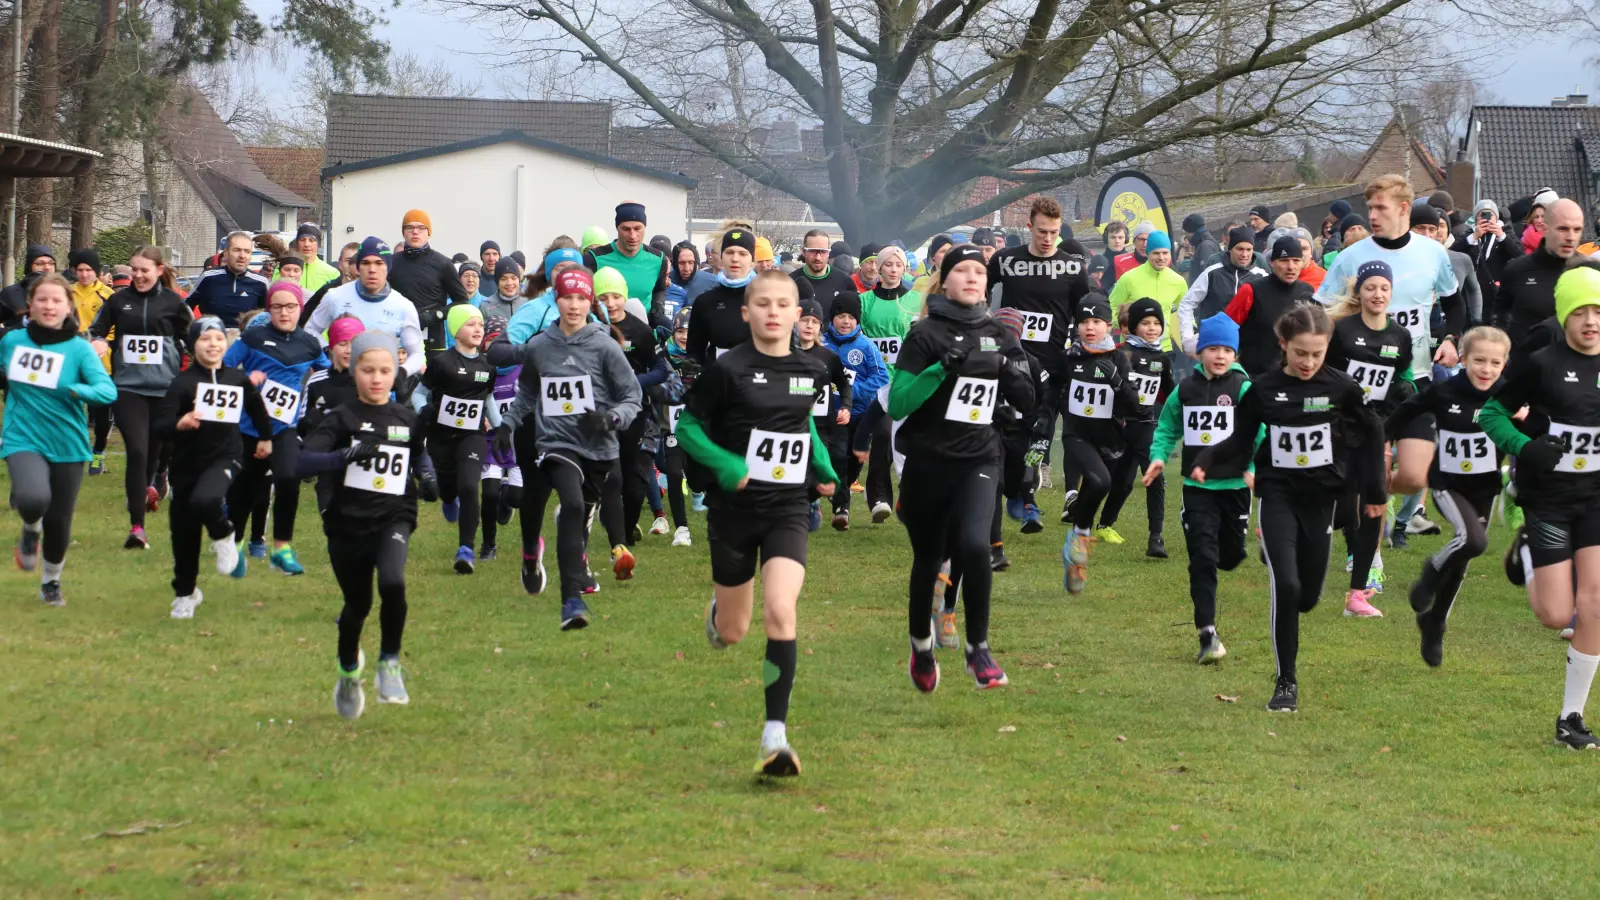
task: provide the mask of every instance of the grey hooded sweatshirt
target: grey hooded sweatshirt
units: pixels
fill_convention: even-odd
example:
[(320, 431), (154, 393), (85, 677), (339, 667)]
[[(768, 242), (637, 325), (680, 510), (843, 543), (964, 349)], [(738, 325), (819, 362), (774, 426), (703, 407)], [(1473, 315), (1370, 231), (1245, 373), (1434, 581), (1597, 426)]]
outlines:
[[(590, 322), (569, 337), (556, 323), (521, 346), (498, 340), (488, 351), (488, 362), (498, 367), (521, 365), (534, 368), (539, 380), (519, 379), (517, 395), (503, 420), (515, 430), (531, 415), (536, 425), (538, 453), (563, 452), (594, 460), (613, 460), (619, 457), (618, 433), (626, 429), (641, 410), (642, 392), (639, 383), (619, 344), (605, 326)], [(594, 409), (602, 413), (614, 413), (618, 421), (614, 432), (582, 427), (584, 417), (579, 410), (586, 405), (577, 395), (574, 383), (559, 380), (587, 376)], [(547, 414), (545, 394), (554, 388), (559, 397), (551, 405), (572, 403), (573, 414)]]

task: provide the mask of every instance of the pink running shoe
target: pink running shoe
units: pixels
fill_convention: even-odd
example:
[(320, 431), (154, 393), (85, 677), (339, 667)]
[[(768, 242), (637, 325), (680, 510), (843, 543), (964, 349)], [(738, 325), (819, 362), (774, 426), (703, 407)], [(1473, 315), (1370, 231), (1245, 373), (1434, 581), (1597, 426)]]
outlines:
[(1371, 605), (1370, 600), (1374, 595), (1375, 591), (1364, 589), (1356, 589), (1348, 592), (1344, 611), (1344, 615), (1363, 618), (1380, 618), (1384, 615), (1380, 610)]

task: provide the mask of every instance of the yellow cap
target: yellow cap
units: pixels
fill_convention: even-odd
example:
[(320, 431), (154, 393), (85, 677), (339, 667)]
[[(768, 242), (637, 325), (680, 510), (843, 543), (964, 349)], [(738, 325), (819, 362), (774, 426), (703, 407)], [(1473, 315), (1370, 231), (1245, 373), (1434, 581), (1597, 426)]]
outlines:
[(775, 258), (771, 242), (766, 238), (758, 235), (755, 240), (755, 248), (754, 259), (758, 262), (775, 260)]

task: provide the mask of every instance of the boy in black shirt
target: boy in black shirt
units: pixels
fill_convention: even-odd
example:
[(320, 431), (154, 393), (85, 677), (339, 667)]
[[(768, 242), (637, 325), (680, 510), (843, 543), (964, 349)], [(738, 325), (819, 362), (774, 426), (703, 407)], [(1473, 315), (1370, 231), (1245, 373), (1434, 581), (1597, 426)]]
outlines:
[[(828, 370), (827, 382), (812, 411), (818, 432), (827, 446), (830, 461), (836, 472), (845, 470), (849, 451), (847, 426), (850, 421), (852, 404), (852, 380), (836, 353), (819, 341), (823, 325), (821, 305), (814, 298), (800, 302), (800, 317), (796, 326), (799, 350), (820, 360)], [(833, 496), (833, 527), (840, 531), (849, 530), (848, 491), (840, 491)], [(820, 500), (812, 498), (810, 531), (820, 529)]]
[[(1152, 463), (1151, 446), (1161, 399), (1170, 394), (1174, 384), (1174, 375), (1169, 368), (1170, 357), (1161, 347), (1164, 319), (1160, 304), (1148, 297), (1129, 303), (1125, 310), (1126, 335), (1119, 349), (1128, 363), (1128, 378), (1137, 392), (1137, 405), (1131, 409), (1124, 426), (1124, 438), (1127, 448), (1117, 463), (1096, 533), (1099, 538), (1111, 544), (1121, 544), (1125, 539), (1113, 528), (1123, 504), (1131, 494), (1136, 478)], [(1149, 532), (1146, 556), (1164, 559), (1169, 556), (1164, 544), (1165, 480), (1160, 474), (1146, 484), (1147, 517)]]
[(458, 545), (453, 567), (458, 574), (472, 574), (475, 567), (474, 546), (480, 522), (480, 482), (488, 450), (485, 423), (494, 429), (497, 446), (510, 447), (510, 430), (502, 425), (498, 404), (492, 402), (496, 370), (481, 353), (485, 319), (477, 307), (461, 303), (450, 308), (446, 325), (454, 339), (453, 347), (434, 354), (422, 374), (422, 383), (428, 389), (429, 401), (420, 418), (427, 435), (428, 454), (435, 464), (444, 518), (458, 524)]

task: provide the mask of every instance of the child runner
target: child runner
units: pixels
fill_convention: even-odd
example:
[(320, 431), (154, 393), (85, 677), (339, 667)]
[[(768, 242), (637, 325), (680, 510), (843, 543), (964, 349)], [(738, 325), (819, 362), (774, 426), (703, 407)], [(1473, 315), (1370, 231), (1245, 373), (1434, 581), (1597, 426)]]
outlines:
[[(1124, 429), (1126, 449), (1117, 462), (1096, 535), (1110, 544), (1121, 544), (1125, 539), (1113, 528), (1123, 504), (1130, 495), (1140, 472), (1148, 468), (1153, 458), (1151, 448), (1161, 397), (1171, 395), (1175, 374), (1169, 368), (1170, 355), (1161, 348), (1165, 322), (1161, 305), (1153, 299), (1143, 298), (1129, 303), (1126, 309), (1127, 333), (1120, 348), (1128, 363), (1128, 380), (1136, 387), (1137, 405), (1129, 413)], [(1148, 530), (1147, 557), (1164, 559), (1168, 557), (1163, 536), (1165, 505), (1165, 480), (1159, 473), (1155, 478), (1145, 481)], [(1125, 278), (1122, 283), (1133, 283)]]
[[(1021, 523), (1020, 530), (1022, 534), (1034, 534), (1043, 531), (1041, 514), (1036, 502), (1037, 476), (1040, 471), (1026, 463), (1032, 433), (1033, 419), (1003, 402), (1003, 398), (996, 417), (1002, 440), (1002, 492), (1005, 514)], [(999, 503), (991, 529), (991, 568), (995, 571), (1004, 571), (1010, 564), (1004, 553)], [(1021, 340), (1026, 328), (1027, 314), (1015, 308), (1007, 307), (993, 311), (993, 316)], [(1043, 387), (1039, 379), (1044, 370), (1024, 345), (1025, 361), (1034, 380), (1036, 398), (1043, 397)], [(946, 634), (945, 625), (953, 626), (953, 621), (942, 618), (940, 634), (941, 646), (956, 638)], [(953, 607), (947, 605), (946, 612), (953, 616)]]
[[(1298, 709), (1297, 663), (1300, 615), (1316, 607), (1325, 576), (1337, 500), (1352, 478), (1361, 477), (1361, 496), (1367, 516), (1381, 516), (1386, 500), (1381, 460), (1383, 447), (1382, 426), (1366, 403), (1363, 392), (1347, 374), (1323, 366), (1333, 325), (1321, 306), (1301, 304), (1282, 314), (1275, 329), (1284, 355), (1284, 364), (1252, 378), (1251, 389), (1241, 396), (1231, 436), (1204, 449), (1194, 459), (1190, 477), (1203, 486), (1210, 470), (1240, 472), (1255, 450), (1255, 481), (1261, 498), (1260, 519), (1272, 598), (1271, 614), (1277, 677), (1268, 711), (1294, 712)], [(1268, 430), (1258, 444), (1257, 434), (1264, 424)]]
[(539, 373), (531, 390), (527, 378), (520, 382), (517, 396), (505, 418), (512, 430), (527, 418), (537, 420), (537, 467), (558, 496), (557, 544), (562, 590), (561, 630), (581, 629), (589, 625), (590, 611), (581, 597), (592, 583), (585, 559), (588, 505), (598, 504), (612, 550), (613, 571), (618, 581), (631, 578), (635, 560), (626, 546), (619, 505), (600, 502), (610, 483), (618, 479), (618, 437), (640, 412), (642, 397), (637, 379), (620, 344), (607, 327), (589, 321), (594, 301), (592, 276), (580, 268), (559, 272), (554, 285), (560, 317), (556, 327), (548, 328), (525, 345), (495, 344), (491, 361), (499, 365), (520, 364)]
[[(1227, 460), (1213, 467), (1204, 483), (1185, 477), (1180, 514), (1189, 560), (1189, 585), (1199, 643), (1198, 664), (1217, 663), (1228, 653), (1216, 632), (1217, 571), (1232, 571), (1247, 557), (1246, 538), (1254, 477), (1252, 464), (1247, 460), (1242, 464)], [(1196, 345), (1199, 357), (1194, 376), (1182, 380), (1165, 403), (1150, 447), (1150, 460), (1142, 480), (1148, 484), (1161, 477), (1166, 460), (1177, 443), (1182, 445), (1181, 471), (1191, 472), (1200, 451), (1229, 437), (1235, 430), (1240, 400), (1251, 384), (1237, 357), (1239, 326), (1225, 314), (1219, 312), (1200, 323)]]
[[(326, 354), (331, 367), (313, 372), (307, 380), (302, 405), (305, 411), (297, 430), (304, 435), (310, 435), (333, 408), (358, 401), (358, 394), (351, 369), (351, 341), (365, 329), (360, 320), (348, 316), (333, 320), (328, 329)], [(334, 474), (324, 473), (317, 477), (316, 488), (318, 513), (326, 511), (331, 500), (336, 482)]]
[[(596, 299), (595, 314), (613, 330), (638, 381), (644, 406), (625, 432), (619, 435), (619, 463), (622, 480), (622, 519), (627, 532), (627, 543), (631, 545), (642, 539), (637, 522), (649, 489), (656, 489), (653, 474), (653, 453), (642, 451), (641, 446), (651, 421), (652, 409), (644, 392), (666, 380), (670, 371), (665, 356), (656, 343), (653, 330), (645, 320), (627, 313), (628, 285), (621, 272), (609, 267), (602, 267), (594, 276)], [(666, 531), (663, 519), (661, 532)]]
[[(304, 385), (309, 372), (329, 366), (319, 339), (298, 326), (304, 295), (299, 285), (288, 280), (273, 283), (267, 290), (268, 324), (247, 328), (227, 350), (222, 362), (226, 367), (242, 369), (259, 392), (271, 419), (271, 432), (258, 433), (252, 420), (241, 421), (240, 428), (247, 438), (269, 440), (273, 450), (269, 461), (255, 458), (245, 461), (227, 494), (231, 510), (249, 510), (255, 496), (270, 492), (272, 497), (273, 547), (269, 560), (271, 567), (286, 576), (305, 574), (291, 545), (299, 501), (300, 480), (294, 476), (301, 439), (297, 427), (303, 408)], [(238, 539), (244, 540), (245, 516), (241, 515), (235, 526)]]
[(405, 567), (409, 541), (417, 523), (417, 500), (412, 464), (424, 450), (419, 418), (409, 407), (390, 399), (400, 365), (398, 340), (389, 332), (366, 330), (352, 340), (351, 351), (359, 400), (332, 409), (306, 439), (297, 467), (298, 476), (343, 472), (323, 513), (329, 560), (345, 602), (338, 618), (338, 678), (333, 696), (337, 713), (350, 720), (364, 712), (362, 629), (373, 604), (373, 583), (375, 574), (380, 607), (381, 641), (376, 683), (379, 703), (409, 704), (399, 659), (407, 614)]
[[(860, 323), (862, 332), (878, 348), (887, 373), (884, 385), (892, 378), (900, 348), (911, 326), (922, 315), (923, 299), (903, 278), (908, 269), (905, 251), (891, 244), (878, 251), (877, 263), (879, 278), (871, 290), (859, 295), (861, 308)], [(886, 416), (880, 419), (870, 448), (866, 494), (876, 522), (880, 510), (887, 519), (887, 511), (894, 506), (890, 428), (892, 420)], [(867, 405), (863, 402), (855, 412), (864, 413)], [(854, 471), (857, 476), (860, 470), (858, 465)]]
[(928, 316), (912, 327), (902, 347), (887, 406), (890, 417), (905, 420), (895, 438), (906, 459), (901, 480), (901, 514), (913, 552), (909, 591), (910, 677), (916, 689), (928, 694), (938, 687), (939, 669), (935, 659), (930, 602), (938, 574), (946, 558), (962, 573), (966, 615), (966, 667), (980, 690), (1007, 685), (1007, 676), (992, 656), (988, 642), (992, 579), (990, 531), (1000, 478), (1001, 438), (992, 421), (999, 395), (1024, 415), (1033, 409), (1033, 385), (1020, 342), (1010, 330), (987, 314), (987, 269), (980, 249), (962, 245), (947, 252), (928, 301)]
[[(823, 326), (821, 305), (814, 298), (802, 300), (796, 330), (798, 349), (818, 359), (828, 370), (827, 382), (812, 412), (818, 433), (827, 447), (830, 464), (836, 473), (846, 469), (849, 457), (847, 427), (851, 419), (851, 408), (853, 400), (851, 372), (843, 367), (837, 352), (818, 342)], [(841, 531), (848, 530), (848, 491), (835, 491), (832, 499), (834, 528)], [(810, 531), (820, 528), (820, 499), (812, 499)]]
[(30, 572), (39, 566), (41, 541), (43, 546), (40, 598), (47, 606), (65, 606), (60, 582), (66, 553), (71, 541), (71, 524), (86, 462), (91, 458), (84, 403), (104, 405), (116, 400), (117, 390), (90, 344), (79, 338), (68, 283), (50, 272), (35, 279), (28, 289), (27, 326), (10, 330), (0, 340), (0, 358), (6, 361), (6, 394), (4, 424), (0, 428), (0, 441), (11, 482), (11, 504), (23, 521), (15, 558), (18, 568)]
[[(657, 464), (667, 476), (667, 491), (675, 525), (672, 546), (692, 546), (692, 539), (684, 506), (684, 494), (685, 484), (689, 477), (686, 471), (684, 451), (675, 435), (676, 424), (684, 408), (681, 402), (662, 406), (659, 413), (662, 430), (665, 436)], [(668, 363), (686, 391), (691, 389), (702, 368), (700, 360), (687, 352), (689, 308), (684, 306), (675, 314), (673, 336), (665, 346)], [(690, 486), (690, 490), (699, 485), (697, 478)]]
[[(1556, 311), (1565, 339), (1536, 352), (1514, 367), (1500, 393), (1484, 405), (1479, 422), (1500, 451), (1516, 455), (1515, 485), (1525, 516), (1524, 535), (1534, 574), (1528, 586), (1531, 605), (1542, 624), (1551, 629), (1565, 629), (1577, 615), (1567, 656), (1564, 697), (1554, 740), (1574, 750), (1600, 749), (1600, 743), (1585, 725), (1583, 714), (1600, 657), (1600, 265), (1585, 261), (1561, 274), (1555, 289)], [(1510, 416), (1527, 405), (1529, 412), (1522, 426), (1536, 433), (1531, 437), (1520, 430)]]
[[(483, 467), (482, 482), (482, 545), (478, 554), (478, 561), (495, 559), (497, 553), (497, 532), (499, 526), (507, 525), (522, 502), (522, 475), (516, 461), (514, 449), (491, 446)], [(521, 366), (497, 369), (491, 401), (503, 419), (514, 399)], [(508, 324), (507, 317), (489, 315), (485, 317), (485, 347), (503, 337)]]
[[(101, 261), (98, 251), (93, 247), (71, 251), (67, 267), (73, 277), (71, 288), (75, 319), (80, 333), (87, 335), (90, 325), (94, 322), (105, 302), (113, 292), (111, 287), (101, 279)], [(93, 428), (92, 456), (88, 468), (88, 475), (100, 475), (104, 470), (106, 446), (111, 427), (111, 410), (108, 404), (90, 404), (88, 412)], [(106, 370), (110, 371), (109, 354), (101, 358)]]
[[(754, 604), (754, 579), (759, 561), (762, 580), (762, 608), (767, 642), (764, 666), (766, 718), (756, 772), (771, 776), (798, 776), (801, 763), (787, 741), (786, 722), (797, 662), (796, 627), (798, 598), (805, 579), (808, 516), (807, 473), (816, 473), (818, 494), (829, 496), (841, 487), (811, 415), (828, 377), (826, 367), (811, 354), (794, 352), (791, 345), (799, 312), (798, 288), (786, 274), (772, 269), (756, 276), (747, 287), (744, 310), (750, 337), (706, 367), (689, 392), (675, 433), (688, 454), (716, 474), (708, 495), (707, 533), (711, 548), (713, 594), (704, 622), (710, 646), (720, 650), (743, 639), (749, 628)], [(703, 294), (694, 309), (706, 302)]]
[(422, 384), (428, 389), (429, 403), (421, 415), (429, 456), (434, 460), (441, 493), (441, 510), (445, 519), (458, 525), (458, 549), (454, 558), (454, 570), (461, 575), (472, 574), (475, 568), (474, 548), (480, 520), (480, 483), (489, 448), (484, 429), (485, 422), (495, 429), (495, 447), (510, 450), (511, 430), (503, 426), (498, 405), (492, 402), (496, 370), (480, 351), (484, 334), (484, 317), (479, 309), (468, 304), (451, 305), (446, 319), (447, 333), (453, 337), (453, 347), (435, 353), (424, 370)]
[[(235, 540), (235, 526), (229, 522), (227, 503), (231, 487), (237, 483), (247, 448), (253, 460), (264, 463), (274, 450), (274, 442), (258, 436), (269, 434), (273, 419), (253, 379), (244, 371), (224, 364), (228, 345), (225, 325), (220, 318), (206, 316), (190, 327), (189, 344), (193, 349), (194, 364), (174, 378), (158, 410), (154, 428), (173, 447), (172, 497), (168, 512), (172, 540), (174, 597), (170, 614), (175, 619), (191, 619), (204, 598), (197, 585), (202, 530), (209, 536), (218, 574), (244, 578), (248, 563)], [(242, 438), (242, 423), (247, 417), (255, 426), (248, 438)], [(250, 507), (233, 507), (242, 513)]]
[(1437, 457), (1429, 473), (1428, 487), (1432, 489), (1436, 507), (1452, 527), (1454, 536), (1438, 553), (1423, 562), (1421, 573), (1411, 588), (1409, 597), (1421, 635), (1421, 654), (1427, 665), (1438, 667), (1442, 662), (1442, 643), (1447, 621), (1471, 561), (1487, 549), (1487, 523), (1492, 506), (1502, 487), (1498, 457), (1479, 422), (1481, 408), (1495, 394), (1510, 351), (1510, 339), (1497, 328), (1481, 326), (1468, 331), (1462, 338), (1463, 371), (1444, 381), (1437, 382), (1400, 405), (1386, 420), (1387, 434), (1414, 433), (1415, 423), (1432, 418), (1438, 426)]
[[(859, 325), (861, 298), (846, 291), (835, 296), (832, 305), (832, 319), (822, 333), (822, 344), (837, 355), (852, 386), (851, 419), (859, 421), (880, 388), (889, 383), (889, 373), (877, 346), (863, 335)], [(892, 480), (886, 463), (881, 474), (874, 472), (868, 480), (867, 497), (874, 524), (883, 524), (892, 514)], [(850, 490), (837, 492), (833, 497), (835, 509), (835, 528), (842, 531), (848, 529)], [(848, 471), (840, 473), (848, 484), (856, 482), (863, 465), (853, 458), (849, 462)], [(879, 430), (887, 441), (888, 420), (886, 416)], [(852, 440), (858, 428), (852, 427), (848, 432)], [(840, 521), (841, 504), (843, 516), (842, 528)]]

